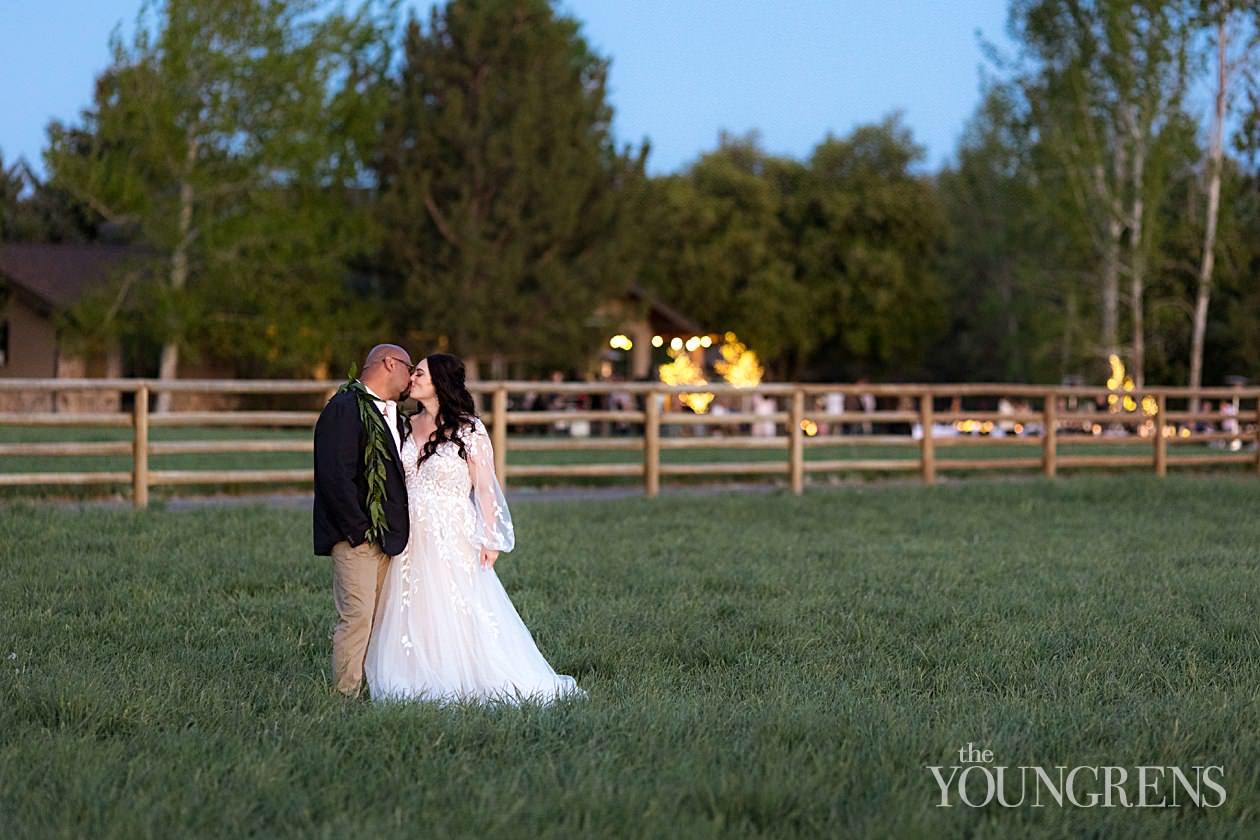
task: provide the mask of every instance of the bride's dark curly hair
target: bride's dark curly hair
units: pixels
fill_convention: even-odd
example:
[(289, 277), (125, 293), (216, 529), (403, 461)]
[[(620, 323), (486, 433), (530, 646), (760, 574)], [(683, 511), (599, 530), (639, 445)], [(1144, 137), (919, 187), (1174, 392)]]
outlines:
[(466, 445), (459, 432), (465, 427), (471, 426), (475, 415), (475, 406), (472, 396), (466, 387), (464, 362), (456, 356), (444, 353), (435, 353), (425, 357), (428, 372), (435, 389), (438, 405), (434, 436), (423, 444), (419, 460), (420, 464), (435, 454), (439, 445), (447, 441), (456, 443), (460, 457), (467, 461)]

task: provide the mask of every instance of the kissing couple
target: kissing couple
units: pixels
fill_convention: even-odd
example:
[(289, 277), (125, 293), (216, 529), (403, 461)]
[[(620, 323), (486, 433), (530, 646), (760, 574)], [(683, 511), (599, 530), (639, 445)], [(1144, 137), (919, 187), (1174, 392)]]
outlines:
[[(321, 412), (314, 431), (315, 486), (313, 520), (315, 554), (332, 558), (334, 600), (338, 617), (332, 640), (333, 683), (342, 695), (359, 696), (365, 677), (372, 700), (545, 702), (582, 691), (572, 677), (558, 675), (544, 659), (493, 570), (498, 556), (514, 548), (514, 529), (495, 471), (491, 441), (466, 387), (464, 362), (449, 354), (435, 353), (412, 365), (410, 354), (399, 345), (381, 344), (369, 351), (358, 377), (340, 388)], [(415, 399), (420, 409), (408, 418), (399, 413), (398, 401)]]

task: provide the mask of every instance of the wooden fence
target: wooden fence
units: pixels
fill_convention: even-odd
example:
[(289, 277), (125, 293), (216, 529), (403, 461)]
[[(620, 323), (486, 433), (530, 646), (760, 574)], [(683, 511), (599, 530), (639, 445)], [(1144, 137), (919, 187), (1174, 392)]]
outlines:
[[(640, 477), (646, 496), (658, 495), (663, 478), (686, 476), (775, 476), (784, 479), (794, 494), (802, 494), (809, 474), (878, 472), (916, 474), (927, 484), (946, 471), (1033, 470), (1052, 478), (1063, 468), (1149, 467), (1160, 477), (1171, 467), (1246, 463), (1260, 477), (1260, 388), (1148, 388), (1124, 394), (1099, 388), (996, 384), (878, 385), (768, 384), (741, 389), (726, 385), (679, 386), (639, 383), (480, 382), (469, 386), (489, 408), (482, 413), (491, 431), (498, 473), (506, 484), (514, 478)], [(135, 507), (146, 507), (153, 486), (311, 483), (313, 469), (151, 470), (151, 455), (311, 452), (312, 440), (149, 440), (154, 427), (314, 427), (316, 410), (250, 410), (150, 412), (150, 397), (159, 392), (304, 398), (312, 406), (332, 395), (338, 383), (321, 381), (82, 379), (0, 379), (0, 392), (42, 393), (108, 391), (131, 396), (132, 411), (86, 413), (0, 412), (0, 427), (123, 427), (132, 429), (129, 442), (0, 442), (0, 457), (129, 455), (129, 472), (5, 472), (0, 459), (0, 486), (57, 485), (131, 485)], [(508, 464), (509, 451), (638, 451), (642, 458), (630, 463)], [(662, 463), (663, 450), (780, 450), (783, 460), (697, 463)], [(528, 394), (625, 402), (634, 407), (522, 410), (509, 403)], [(913, 447), (913, 457), (807, 458), (806, 449), (839, 444), (866, 447)], [(977, 443), (1039, 447), (1037, 457), (948, 457), (950, 447)], [(509, 429), (580, 427), (614, 423), (629, 433), (618, 436), (508, 436)], [(682, 409), (678, 396), (702, 390), (735, 407), (702, 414)], [(1124, 443), (1134, 454), (1064, 454), (1064, 441), (1073, 444)], [(849, 411), (821, 412), (819, 399), (844, 394)], [(1177, 455), (1176, 448), (1204, 443), (1221, 445), (1222, 450)], [(1201, 400), (1219, 401), (1218, 411), (1191, 410)], [(882, 405), (870, 411), (852, 407), (873, 400)], [(705, 432), (720, 429), (728, 433), (716, 438)], [(755, 399), (762, 410), (748, 409)], [(1102, 410), (1082, 410), (1097, 403)]]

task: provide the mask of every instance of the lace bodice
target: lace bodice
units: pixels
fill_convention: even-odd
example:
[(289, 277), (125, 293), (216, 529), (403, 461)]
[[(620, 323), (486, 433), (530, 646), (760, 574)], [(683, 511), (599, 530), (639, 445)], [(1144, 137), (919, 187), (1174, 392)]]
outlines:
[(457, 445), (452, 441), (440, 444), (435, 454), (422, 464), (418, 464), (419, 448), (413, 435), (404, 444), (401, 454), (409, 497), (418, 501), (417, 497), (452, 496), (464, 499), (469, 497), (472, 487), (469, 465), (459, 454)]
[(501, 551), (510, 551), (514, 546), (514, 531), (506, 502), (494, 472), (494, 458), (489, 435), (479, 419), (475, 420), (460, 432), (469, 459), (463, 460), (454, 441), (441, 443), (432, 457), (419, 465), (419, 445), (412, 435), (403, 444), (401, 455), (413, 520), (426, 527), (436, 527), (436, 522), (462, 521), (470, 529), (473, 543)]

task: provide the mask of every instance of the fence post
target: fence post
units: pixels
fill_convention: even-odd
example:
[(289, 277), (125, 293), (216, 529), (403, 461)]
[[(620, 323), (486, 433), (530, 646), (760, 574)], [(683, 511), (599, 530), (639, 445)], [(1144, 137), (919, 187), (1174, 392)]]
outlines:
[(494, 390), (492, 401), (492, 447), (494, 452), (495, 468), (498, 480), (502, 487), (507, 487), (507, 467), (506, 463), (507, 447), (507, 425), (506, 421), (507, 401), (507, 392), (505, 387), (501, 385)]
[(136, 510), (146, 508), (149, 500), (148, 455), (149, 421), (149, 390), (147, 386), (141, 385), (135, 393), (133, 408), (133, 504)]
[(920, 423), (922, 431), (921, 444), (921, 471), (922, 479), (925, 484), (933, 484), (936, 479), (936, 466), (933, 433), (934, 415), (931, 392), (920, 395)]
[(1052, 479), (1057, 476), (1057, 399), (1056, 393), (1048, 392), (1044, 398), (1043, 423), (1043, 476)]
[(1260, 477), (1260, 394), (1257, 394), (1256, 401), (1256, 415), (1255, 432), (1256, 454), (1256, 463), (1255, 465), (1257, 477)]
[(1161, 478), (1166, 477), (1167, 467), (1167, 442), (1164, 436), (1166, 407), (1166, 395), (1161, 393), (1156, 397), (1157, 405), (1154, 427), (1155, 444), (1154, 465), (1156, 475)]
[(804, 460), (803, 456), (804, 440), (804, 432), (802, 425), (804, 418), (804, 392), (799, 389), (794, 389), (791, 396), (791, 404), (789, 416), (789, 473), (791, 490), (794, 495), (802, 495), (804, 487)]
[(646, 497), (651, 498), (659, 495), (660, 485), (660, 405), (656, 390), (645, 392), (644, 415), (644, 488)]

